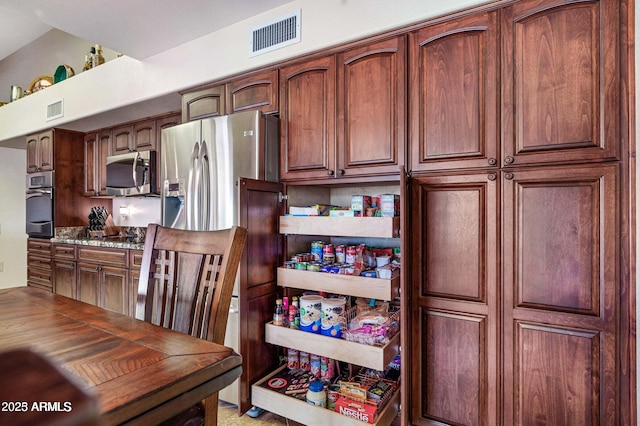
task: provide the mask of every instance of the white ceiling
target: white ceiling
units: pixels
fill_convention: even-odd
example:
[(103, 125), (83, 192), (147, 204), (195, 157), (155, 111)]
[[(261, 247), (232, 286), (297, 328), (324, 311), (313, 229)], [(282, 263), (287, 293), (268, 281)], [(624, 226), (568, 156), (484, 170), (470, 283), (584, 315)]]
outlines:
[(51, 29), (55, 28), (73, 35), (102, 45), (136, 59), (142, 59), (167, 50), (253, 16), (290, 2), (291, 0), (79, 0), (0, 0), (0, 60), (33, 41)]

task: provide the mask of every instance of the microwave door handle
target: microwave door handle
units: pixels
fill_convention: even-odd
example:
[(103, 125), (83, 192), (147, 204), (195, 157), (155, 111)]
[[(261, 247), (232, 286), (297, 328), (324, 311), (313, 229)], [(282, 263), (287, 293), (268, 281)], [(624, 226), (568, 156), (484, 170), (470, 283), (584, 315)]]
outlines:
[(132, 174), (133, 182), (135, 187), (138, 187), (136, 170), (138, 158), (139, 156), (139, 152), (136, 152), (132, 164)]

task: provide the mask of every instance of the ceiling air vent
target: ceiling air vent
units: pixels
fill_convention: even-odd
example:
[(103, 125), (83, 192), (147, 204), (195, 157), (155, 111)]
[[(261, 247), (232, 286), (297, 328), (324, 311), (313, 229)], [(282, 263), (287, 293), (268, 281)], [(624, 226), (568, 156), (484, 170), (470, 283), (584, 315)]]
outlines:
[(300, 42), (300, 24), (301, 10), (299, 9), (290, 14), (251, 30), (251, 46), (250, 56), (255, 56), (281, 48), (296, 43)]
[(64, 114), (63, 109), (63, 98), (56, 101), (47, 105), (46, 116), (46, 121), (48, 121), (63, 117)]

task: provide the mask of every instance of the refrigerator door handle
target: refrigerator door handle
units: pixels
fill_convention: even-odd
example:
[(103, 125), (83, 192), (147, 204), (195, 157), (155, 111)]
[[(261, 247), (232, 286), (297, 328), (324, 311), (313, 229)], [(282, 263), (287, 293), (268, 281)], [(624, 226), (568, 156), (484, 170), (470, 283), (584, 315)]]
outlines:
[(211, 188), (209, 187), (210, 179), (210, 167), (208, 147), (207, 143), (203, 140), (200, 149), (199, 164), (200, 162), (200, 187), (198, 188), (198, 192), (202, 200), (203, 207), (200, 211), (202, 215), (201, 221), (203, 230), (213, 230), (210, 218), (212, 206), (211, 205)]
[(196, 172), (197, 174), (197, 155), (200, 143), (196, 142), (192, 150), (190, 161), (188, 177), (185, 200), (186, 212), (186, 230), (194, 230), (194, 218), (197, 206), (196, 207), (194, 199)]

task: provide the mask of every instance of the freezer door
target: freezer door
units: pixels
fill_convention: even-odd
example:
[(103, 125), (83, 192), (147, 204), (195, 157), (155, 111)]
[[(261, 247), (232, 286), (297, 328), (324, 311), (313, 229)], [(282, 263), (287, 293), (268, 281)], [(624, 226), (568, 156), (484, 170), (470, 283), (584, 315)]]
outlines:
[(192, 195), (193, 189), (193, 170), (192, 165), (194, 161), (193, 156), (194, 150), (199, 150), (201, 135), (201, 121), (193, 121), (169, 128), (163, 130), (161, 138), (162, 162), (160, 170), (162, 186), (161, 191), (161, 224), (165, 226), (183, 229), (187, 229), (187, 213), (193, 215)]

